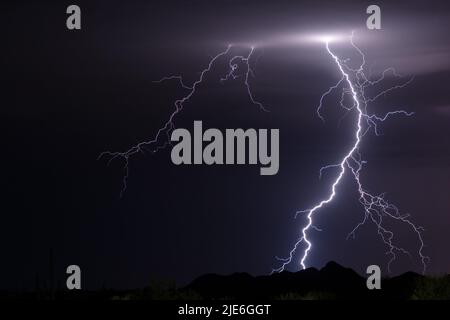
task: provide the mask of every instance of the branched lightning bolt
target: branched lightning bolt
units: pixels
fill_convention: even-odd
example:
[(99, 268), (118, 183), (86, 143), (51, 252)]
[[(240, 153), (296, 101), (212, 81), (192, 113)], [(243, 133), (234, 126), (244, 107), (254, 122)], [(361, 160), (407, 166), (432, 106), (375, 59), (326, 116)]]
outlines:
[[(362, 139), (372, 128), (376, 135), (380, 135), (377, 125), (394, 115), (404, 115), (409, 116), (413, 114), (402, 110), (395, 110), (382, 115), (368, 114), (367, 109), (368, 103), (372, 102), (391, 91), (408, 85), (413, 79), (401, 84), (389, 88), (372, 97), (366, 97), (365, 89), (383, 81), (389, 72), (394, 76), (399, 77), (394, 68), (386, 69), (378, 79), (371, 80), (364, 74), (364, 67), (366, 63), (364, 53), (353, 43), (353, 33), (349, 42), (360, 55), (363, 60), (358, 68), (352, 68), (346, 63), (350, 60), (340, 60), (330, 49), (328, 40), (326, 43), (326, 50), (336, 64), (342, 76), (336, 84), (332, 86), (321, 96), (317, 112), (319, 119), (326, 121), (321, 113), (326, 97), (335, 90), (344, 85), (339, 104), (347, 113), (354, 112), (358, 114), (353, 144), (339, 163), (325, 166), (320, 169), (319, 178), (327, 169), (338, 168), (338, 174), (331, 186), (329, 195), (311, 209), (297, 212), (296, 214), (306, 214), (308, 223), (301, 230), (301, 234), (289, 253), (287, 258), (276, 258), (283, 263), (271, 272), (281, 272), (291, 263), (300, 244), (307, 243), (300, 262), (302, 268), (307, 267), (305, 263), (313, 244), (307, 237), (310, 229), (321, 231), (318, 227), (313, 224), (313, 216), (335, 198), (337, 188), (342, 179), (347, 172), (352, 174), (358, 187), (359, 201), (364, 209), (364, 218), (348, 233), (348, 238), (354, 238), (358, 229), (368, 221), (373, 222), (382, 241), (386, 244), (390, 258), (388, 265), (388, 271), (391, 264), (396, 258), (396, 252), (411, 254), (407, 251), (394, 243), (394, 233), (383, 224), (383, 217), (406, 223), (416, 234), (420, 244), (418, 254), (421, 260), (424, 273), (429, 258), (423, 254), (424, 245), (422, 234), (423, 228), (414, 224), (407, 215), (402, 215), (396, 206), (386, 201), (384, 194), (376, 195), (370, 194), (363, 186), (360, 180), (360, 173), (365, 163), (361, 158), (359, 147)], [(212, 57), (207, 66), (200, 73), (199, 77), (190, 86), (186, 83), (181, 75), (167, 76), (155, 82), (160, 83), (166, 81), (177, 80), (182, 88), (188, 92), (174, 102), (174, 109), (165, 123), (158, 130), (152, 139), (141, 142), (122, 152), (115, 152), (107, 151), (100, 154), (98, 159), (108, 158), (108, 164), (115, 159), (122, 159), (124, 163), (124, 173), (122, 181), (121, 197), (126, 189), (129, 176), (129, 161), (135, 154), (148, 152), (154, 153), (170, 144), (170, 134), (175, 128), (174, 119), (183, 109), (185, 104), (193, 97), (205, 78), (219, 59), (228, 57), (228, 71), (219, 81), (233, 80), (243, 77), (248, 96), (251, 102), (262, 110), (267, 111), (263, 104), (255, 99), (249, 83), (250, 77), (254, 75), (250, 62), (255, 51), (252, 46), (247, 55), (229, 55), (233, 47), (229, 45), (225, 50)], [(347, 107), (345, 100), (346, 95), (350, 95), (353, 103)]]
[[(231, 44), (226, 49), (213, 57), (209, 62), (206, 68), (201, 71), (197, 80), (191, 85), (187, 85), (184, 81), (182, 76), (178, 75), (164, 77), (159, 80), (153, 82), (159, 83), (170, 80), (178, 80), (181, 87), (188, 91), (182, 98), (178, 99), (174, 102), (174, 110), (161, 128), (159, 128), (156, 134), (152, 139), (138, 143), (127, 150), (123, 152), (116, 152), (106, 151), (100, 154), (98, 159), (109, 157), (107, 164), (116, 159), (122, 159), (124, 162), (124, 174), (122, 180), (122, 188), (120, 192), (121, 197), (126, 189), (129, 176), (129, 164), (130, 158), (140, 152), (146, 152), (154, 153), (170, 144), (170, 134), (175, 128), (174, 119), (183, 109), (185, 104), (194, 96), (199, 85), (204, 81), (206, 74), (210, 72), (214, 64), (221, 58), (225, 57), (229, 54), (233, 47)], [(221, 80), (222, 82), (231, 79), (236, 79), (243, 75), (244, 77), (244, 82), (249, 98), (253, 104), (258, 106), (262, 111), (267, 111), (263, 104), (255, 99), (249, 83), (250, 77), (254, 75), (250, 62), (255, 51), (255, 47), (251, 47), (247, 56), (239, 55), (234, 55), (229, 58), (229, 72)], [(161, 145), (160, 141), (160, 137), (165, 137)], [(245, 70), (241, 71), (240, 62)]]
[[(409, 116), (413, 115), (403, 110), (391, 111), (382, 116), (367, 113), (367, 104), (371, 102), (393, 90), (403, 87), (410, 83), (412, 79), (403, 84), (391, 87), (370, 98), (366, 97), (365, 89), (382, 81), (390, 71), (394, 76), (399, 76), (393, 68), (386, 69), (378, 79), (370, 81), (364, 73), (365, 59), (365, 54), (353, 43), (353, 33), (350, 39), (350, 44), (358, 52), (362, 59), (360, 66), (356, 69), (348, 66), (348, 60), (341, 60), (330, 50), (329, 41), (325, 42), (327, 52), (335, 62), (342, 76), (338, 82), (332, 86), (321, 96), (317, 110), (319, 118), (324, 121), (321, 111), (325, 98), (344, 83), (348, 84), (343, 89), (339, 105), (348, 111), (353, 111), (357, 112), (357, 118), (353, 145), (338, 164), (328, 165), (320, 169), (320, 178), (325, 170), (338, 167), (338, 174), (331, 186), (329, 195), (312, 208), (307, 210), (297, 212), (296, 214), (306, 214), (307, 224), (301, 230), (301, 234), (286, 258), (275, 257), (283, 264), (271, 272), (283, 272), (286, 266), (291, 263), (298, 248), (302, 242), (307, 243), (300, 261), (301, 268), (306, 269), (306, 260), (313, 245), (308, 237), (309, 229), (318, 229), (313, 224), (313, 216), (336, 197), (336, 189), (344, 176), (348, 171), (352, 174), (358, 187), (359, 201), (362, 205), (365, 213), (362, 221), (355, 226), (346, 238), (354, 238), (358, 229), (368, 221), (372, 221), (377, 228), (378, 235), (388, 249), (387, 253), (390, 257), (387, 266), (389, 273), (391, 264), (396, 258), (396, 253), (403, 253), (410, 256), (409, 252), (394, 243), (394, 232), (390, 230), (383, 224), (383, 217), (406, 223), (416, 235), (419, 243), (418, 254), (425, 274), (428, 258), (423, 254), (424, 244), (422, 234), (423, 228), (416, 225), (409, 219), (409, 215), (402, 215), (396, 206), (390, 203), (385, 199), (384, 194), (378, 195), (373, 195), (364, 188), (360, 179), (360, 173), (365, 163), (361, 158), (359, 148), (363, 137), (373, 128), (375, 135), (379, 135), (378, 124), (386, 120), (391, 116), (399, 114)], [(344, 103), (344, 98), (347, 93), (351, 95), (352, 105), (347, 107)]]

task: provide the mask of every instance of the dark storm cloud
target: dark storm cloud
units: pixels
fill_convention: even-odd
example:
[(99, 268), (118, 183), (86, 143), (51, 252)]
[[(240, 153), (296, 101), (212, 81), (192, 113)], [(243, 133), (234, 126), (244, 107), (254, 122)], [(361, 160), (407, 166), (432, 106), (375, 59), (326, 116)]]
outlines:
[[(202, 2), (194, 1), (175, 7), (164, 8), (158, 21), (159, 25), (165, 32), (163, 42), (165, 46), (190, 50), (195, 54), (199, 54), (216, 46), (225, 46), (229, 43), (246, 46), (254, 45), (265, 46), (289, 46), (290, 50), (285, 48), (284, 55), (279, 58), (290, 64), (290, 59), (296, 59), (298, 64), (318, 57), (313, 53), (309, 54), (302, 52), (302, 46), (313, 45), (300, 39), (309, 35), (334, 34), (349, 35), (353, 29), (356, 34), (355, 39), (380, 67), (387, 65), (395, 65), (401, 72), (414, 74), (446, 70), (450, 69), (450, 47), (446, 41), (450, 25), (448, 11), (444, 9), (446, 5), (444, 1), (430, 4), (423, 2), (414, 3), (407, 1), (395, 4), (381, 2), (382, 22), (382, 31), (369, 31), (364, 27), (367, 16), (365, 10), (369, 3), (327, 1), (318, 3), (314, 1), (301, 2), (279, 1), (275, 3), (264, 3), (260, 1), (212, 1), (206, 5)], [(141, 33), (140, 41), (145, 42), (146, 33)]]

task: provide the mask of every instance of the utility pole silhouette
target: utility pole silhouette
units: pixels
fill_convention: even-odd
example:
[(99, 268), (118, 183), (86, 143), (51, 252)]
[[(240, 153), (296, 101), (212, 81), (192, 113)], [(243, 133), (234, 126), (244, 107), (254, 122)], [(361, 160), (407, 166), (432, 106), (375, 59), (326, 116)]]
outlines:
[(53, 299), (54, 297), (54, 257), (53, 248), (50, 248), (49, 255), (49, 290), (50, 298)]

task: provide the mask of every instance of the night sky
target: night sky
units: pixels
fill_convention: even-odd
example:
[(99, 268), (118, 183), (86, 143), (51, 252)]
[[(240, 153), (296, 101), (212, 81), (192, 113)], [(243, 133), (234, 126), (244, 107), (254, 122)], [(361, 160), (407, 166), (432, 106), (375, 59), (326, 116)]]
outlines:
[[(53, 252), (56, 278), (65, 283), (65, 268), (72, 263), (81, 266), (84, 288), (112, 287), (117, 288), (144, 287), (153, 279), (172, 279), (183, 285), (203, 273), (248, 272), (255, 275), (267, 274), (279, 265), (274, 256), (286, 256), (306, 221), (300, 216), (294, 221), (295, 211), (309, 208), (328, 195), (333, 170), (318, 180), (320, 166), (338, 162), (350, 145), (355, 122), (351, 115), (338, 122), (343, 115), (331, 97), (324, 106), (325, 124), (317, 117), (316, 108), (321, 94), (339, 79), (339, 72), (322, 44), (288, 41), (300, 35), (355, 32), (355, 43), (365, 52), (368, 66), (375, 76), (391, 65), (405, 77), (400, 82), (415, 77), (407, 87), (389, 93), (370, 106), (376, 114), (399, 108), (416, 113), (411, 117), (395, 116), (381, 126), (382, 136), (366, 135), (361, 149), (366, 165), (361, 177), (367, 189), (376, 194), (386, 192), (386, 198), (424, 228), (425, 254), (431, 258), (427, 271), (432, 274), (450, 273), (450, 199), (450, 36), (450, 6), (447, 1), (377, 1), (382, 13), (382, 30), (370, 31), (365, 28), (367, 1), (314, 1), (75, 1), (82, 9), (82, 30), (70, 32), (66, 27), (66, 8), (72, 1), (3, 1), (0, 7), (1, 53), (1, 160), (3, 171), (1, 182), (0, 222), (0, 289), (34, 288), (36, 276), (45, 281), (49, 275), (49, 254)], [(235, 54), (248, 54), (249, 46), (256, 44), (255, 77), (249, 80), (255, 97), (271, 111), (266, 113), (250, 102), (241, 78), (221, 84), (228, 60), (219, 60), (180, 115), (175, 118), (175, 126), (192, 130), (194, 120), (202, 120), (204, 128), (280, 128), (280, 169), (276, 176), (259, 176), (259, 165), (223, 166), (174, 166), (170, 159), (170, 147), (155, 154), (139, 154), (130, 160), (128, 187), (120, 199), (124, 163), (119, 159), (109, 165), (96, 157), (105, 150), (123, 151), (141, 141), (151, 139), (173, 110), (173, 101), (186, 93), (175, 82), (153, 83), (164, 76), (180, 74), (191, 84), (213, 56), (225, 49), (232, 42)], [(355, 240), (346, 240), (347, 234), (364, 215), (353, 180), (347, 176), (339, 187), (337, 198), (315, 216), (315, 225), (324, 231), (309, 233), (314, 245), (306, 264), (319, 268), (332, 259), (361, 273), (371, 264), (380, 264), (385, 275), (388, 258), (372, 223), (359, 230)], [(392, 266), (393, 275), (410, 270), (421, 272), (417, 238), (405, 227), (393, 224), (398, 242), (412, 252), (412, 257), (400, 256)], [(347, 42), (334, 47), (337, 53), (352, 52)], [(298, 255), (288, 270), (298, 271)], [(387, 77), (386, 86), (398, 84), (398, 80)]]

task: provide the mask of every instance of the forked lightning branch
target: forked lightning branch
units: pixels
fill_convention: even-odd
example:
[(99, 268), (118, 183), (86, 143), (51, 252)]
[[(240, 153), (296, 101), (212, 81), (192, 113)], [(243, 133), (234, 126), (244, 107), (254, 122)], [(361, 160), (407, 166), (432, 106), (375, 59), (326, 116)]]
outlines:
[[(366, 62), (364, 53), (355, 44), (352, 36), (313, 36), (312, 39), (324, 47), (330, 58), (330, 65), (340, 76), (339, 81), (328, 89), (319, 99), (317, 111), (319, 119), (326, 121), (321, 112), (330, 93), (340, 89), (341, 99), (330, 103), (330, 107), (338, 107), (355, 114), (354, 132), (351, 148), (343, 151), (339, 162), (322, 167), (319, 171), (321, 177), (325, 170), (331, 170), (335, 177), (323, 199), (307, 210), (297, 211), (296, 216), (305, 215), (307, 224), (300, 227), (297, 239), (285, 258), (276, 258), (281, 264), (271, 272), (281, 272), (299, 256), (298, 267), (307, 268), (309, 254), (314, 248), (310, 235), (315, 228), (314, 217), (322, 211), (326, 210), (329, 203), (336, 200), (344, 176), (349, 175), (354, 179), (361, 206), (361, 220), (357, 225), (349, 228), (348, 238), (355, 238), (361, 226), (370, 223), (375, 226), (380, 239), (387, 249), (386, 253), (388, 256), (387, 269), (391, 271), (391, 266), (400, 253), (419, 259), (424, 273), (429, 259), (424, 253), (423, 228), (413, 223), (409, 215), (401, 213), (397, 206), (387, 201), (383, 193), (373, 194), (366, 188), (361, 180), (361, 173), (366, 163), (361, 155), (360, 148), (367, 134), (379, 134), (379, 125), (393, 116), (409, 116), (413, 114), (403, 110), (395, 110), (384, 114), (368, 113), (369, 104), (390, 91), (406, 86), (412, 78), (399, 85), (391, 87), (373, 96), (367, 95), (367, 89), (383, 81), (388, 74), (395, 77), (400, 77), (393, 68), (387, 68), (377, 79), (370, 79), (365, 72)], [(250, 47), (245, 55), (233, 55), (232, 53), (236, 48), (230, 45), (225, 50), (214, 56), (200, 73), (198, 79), (189, 85), (178, 75), (165, 77), (157, 82), (170, 81), (177, 81), (186, 92), (184, 96), (174, 101), (174, 110), (168, 119), (152, 138), (146, 141), (140, 142), (123, 152), (103, 152), (98, 158), (107, 158), (108, 162), (121, 159), (124, 163), (121, 196), (126, 189), (130, 171), (130, 159), (138, 153), (153, 153), (172, 144), (172, 141), (179, 141), (183, 135), (183, 142), (177, 145), (177, 154), (172, 156), (173, 162), (191, 164), (189, 132), (177, 131), (174, 122), (176, 117), (190, 101), (204, 81), (205, 75), (211, 71), (216, 63), (226, 59), (229, 70), (218, 80), (222, 82), (230, 80), (242, 81), (250, 102), (263, 111), (267, 111), (264, 105), (256, 99), (251, 89), (250, 81), (254, 74), (251, 67), (254, 57), (255, 47)], [(256, 164), (258, 154), (261, 165), (268, 166), (260, 169), (274, 175), (278, 170), (278, 130), (272, 130), (272, 149), (270, 155), (261, 143), (256, 148), (256, 130), (254, 135), (253, 147), (249, 148), (249, 154), (253, 159), (251, 163)], [(207, 141), (214, 140), (217, 144), (209, 146), (209, 153), (194, 147), (194, 160), (200, 163), (204, 161), (208, 164), (223, 164), (223, 156), (220, 152), (223, 146), (222, 134), (215, 129), (214, 136), (211, 132), (202, 138)], [(417, 240), (417, 251), (412, 253), (401, 247), (394, 233), (388, 226), (393, 221), (403, 223)], [(360, 60), (358, 68), (351, 67), (349, 59), (342, 59), (332, 52), (332, 44), (338, 41), (346, 41), (358, 55)], [(267, 142), (267, 132), (260, 131), (259, 141)], [(235, 162), (232, 158), (225, 158), (230, 165)], [(244, 161), (238, 156), (237, 163)], [(235, 147), (229, 147), (227, 154)], [(201, 142), (201, 137), (197, 135), (197, 140)]]
[[(354, 141), (352, 146), (345, 154), (339, 163), (325, 166), (320, 169), (320, 177), (324, 170), (336, 169), (337, 175), (330, 187), (329, 195), (308, 210), (298, 211), (295, 215), (306, 214), (307, 224), (302, 228), (299, 236), (286, 258), (277, 258), (281, 263), (280, 267), (272, 270), (272, 272), (282, 272), (287, 265), (291, 263), (300, 245), (306, 244), (299, 264), (305, 269), (308, 255), (314, 246), (308, 236), (313, 226), (313, 218), (320, 210), (324, 210), (328, 204), (336, 198), (336, 194), (344, 175), (351, 174), (356, 182), (359, 199), (363, 209), (363, 216), (361, 220), (349, 233), (347, 238), (355, 238), (356, 233), (361, 226), (367, 223), (373, 223), (382, 242), (386, 245), (388, 258), (387, 269), (391, 272), (391, 266), (399, 253), (411, 256), (410, 252), (398, 245), (393, 231), (386, 226), (386, 220), (395, 220), (406, 224), (417, 237), (418, 249), (417, 254), (422, 266), (422, 272), (425, 273), (428, 259), (423, 253), (424, 245), (422, 234), (423, 228), (414, 224), (410, 219), (409, 215), (402, 214), (396, 206), (385, 199), (384, 194), (371, 194), (363, 185), (359, 176), (365, 163), (362, 158), (360, 151), (360, 146), (365, 135), (372, 131), (376, 135), (378, 135), (378, 124), (386, 120), (393, 115), (400, 115), (410, 116), (413, 114), (402, 110), (391, 111), (383, 115), (369, 114), (367, 110), (368, 104), (392, 90), (403, 87), (409, 83), (412, 79), (402, 84), (385, 90), (372, 97), (366, 96), (366, 89), (382, 81), (388, 71), (398, 76), (393, 68), (384, 70), (381, 77), (375, 80), (370, 80), (363, 71), (366, 63), (364, 53), (353, 43), (353, 32), (349, 41), (354, 50), (360, 55), (361, 62), (358, 68), (349, 67), (349, 61), (341, 59), (332, 52), (329, 45), (333, 42), (343, 40), (338, 36), (327, 36), (317, 37), (318, 42), (322, 42), (341, 75), (340, 80), (326, 91), (321, 97), (317, 112), (318, 116), (323, 120), (321, 110), (324, 99), (334, 90), (341, 89), (342, 93), (338, 106), (357, 114), (354, 130)], [(350, 95), (352, 103), (348, 106), (344, 103), (346, 95)]]

